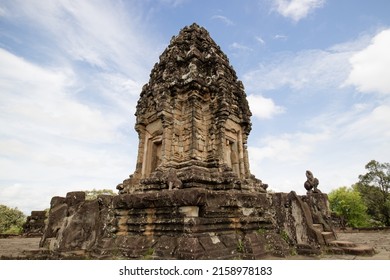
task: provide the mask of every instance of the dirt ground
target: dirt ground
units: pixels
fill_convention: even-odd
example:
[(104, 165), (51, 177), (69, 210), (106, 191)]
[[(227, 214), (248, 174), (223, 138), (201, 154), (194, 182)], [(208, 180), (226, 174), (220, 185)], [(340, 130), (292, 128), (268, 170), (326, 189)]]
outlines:
[[(329, 254), (325, 254), (318, 256), (292, 256), (287, 259), (307, 259), (305, 260), (314, 259), (339, 260), (352, 260), (356, 259), (365, 260), (390, 260), (390, 230), (372, 231), (359, 232), (355, 231), (351, 232), (338, 232), (338, 240), (349, 241), (359, 244), (363, 244), (373, 246), (377, 254), (370, 256), (338, 255)], [(28, 252), (39, 250), (39, 244), (40, 238), (31, 238), (12, 237), (8, 238), (0, 238), (0, 259), (13, 259), (18, 258), (23, 259), (32, 254)]]
[(342, 255), (323, 255), (320, 259), (340, 259), (351, 260), (355, 259), (368, 260), (390, 260), (390, 231), (388, 228), (387, 230), (369, 231), (365, 231), (357, 232), (359, 231), (345, 232), (337, 232), (337, 239), (339, 240), (350, 241), (355, 243), (360, 244), (368, 245), (374, 247), (376, 254), (372, 256), (364, 256)]
[(36, 250), (40, 249), (39, 248), (39, 244), (40, 238), (30, 238), (14, 237), (11, 237), (7, 238), (0, 238), (0, 258), (22, 258), (26, 256), (26, 255), (25, 251)]

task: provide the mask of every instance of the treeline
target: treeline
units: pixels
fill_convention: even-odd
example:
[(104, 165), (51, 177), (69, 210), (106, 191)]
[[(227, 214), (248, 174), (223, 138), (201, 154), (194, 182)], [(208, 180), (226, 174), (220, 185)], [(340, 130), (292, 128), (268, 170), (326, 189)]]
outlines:
[(330, 192), (329, 197), (330, 207), (333, 213), (337, 215), (344, 224), (341, 226), (360, 227), (390, 227), (390, 163), (381, 163), (372, 159), (365, 167), (367, 172), (363, 175), (358, 176), (359, 181), (350, 187), (341, 187)]
[(24, 215), (22, 211), (18, 210), (18, 208), (11, 208), (7, 206), (3, 205), (0, 205), (0, 234), (20, 234), (22, 230), (24, 224), (26, 220), (26, 216)]

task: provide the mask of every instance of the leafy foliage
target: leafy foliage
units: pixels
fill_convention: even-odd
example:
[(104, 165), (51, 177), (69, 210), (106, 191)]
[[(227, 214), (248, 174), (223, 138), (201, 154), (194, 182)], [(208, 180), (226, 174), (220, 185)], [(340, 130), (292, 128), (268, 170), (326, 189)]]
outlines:
[[(349, 189), (345, 187), (340, 188), (333, 191), (329, 194), (330, 205), (332, 210), (341, 217), (347, 220), (349, 225), (354, 226), (365, 226), (368, 221), (369, 221), (369, 225), (384, 226), (390, 226), (390, 163), (381, 163), (372, 159), (365, 167), (368, 173), (359, 176), (359, 181)], [(362, 202), (364, 207), (360, 206)], [(368, 215), (369, 219), (366, 221)], [(367, 214), (365, 216), (363, 212)]]
[(375, 220), (381, 223), (386, 226), (390, 226), (390, 163), (380, 163), (372, 159), (365, 167), (368, 172), (365, 174), (359, 176), (359, 181), (354, 187), (361, 195), (367, 207), (367, 213)]
[(347, 222), (347, 225), (354, 227), (363, 227), (369, 225), (369, 217), (366, 212), (367, 208), (364, 203), (358, 191), (352, 188), (341, 187), (337, 189), (330, 192), (328, 196), (329, 197), (330, 207), (333, 212)]
[(23, 225), (25, 221), (25, 215), (21, 211), (16, 208), (11, 208), (7, 206), (3, 205), (0, 205), (0, 233), (3, 234), (17, 234), (21, 233)]
[(85, 191), (86, 195), (86, 200), (91, 200), (95, 199), (100, 195), (115, 195), (114, 191), (109, 189), (105, 189), (99, 190), (94, 189), (92, 190), (87, 190)]

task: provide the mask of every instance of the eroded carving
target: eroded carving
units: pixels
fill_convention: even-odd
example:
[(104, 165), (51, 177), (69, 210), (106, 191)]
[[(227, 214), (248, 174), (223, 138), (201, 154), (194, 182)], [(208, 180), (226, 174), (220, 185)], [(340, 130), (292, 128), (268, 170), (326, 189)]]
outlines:
[(176, 171), (171, 168), (168, 173), (167, 181), (168, 189), (171, 190), (175, 188), (181, 188), (182, 186), (182, 184), (181, 180), (179, 180), (177, 176)]
[(306, 173), (307, 180), (305, 181), (304, 186), (307, 191), (319, 192), (317, 191), (319, 191), (317, 187), (318, 187), (319, 183), (319, 180), (316, 178), (314, 176), (311, 171), (307, 170)]

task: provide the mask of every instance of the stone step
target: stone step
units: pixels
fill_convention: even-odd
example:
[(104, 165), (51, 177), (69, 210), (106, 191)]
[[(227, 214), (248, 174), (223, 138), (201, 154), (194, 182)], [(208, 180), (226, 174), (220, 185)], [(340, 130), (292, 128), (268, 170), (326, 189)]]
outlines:
[(357, 245), (358, 244), (348, 241), (334, 240), (329, 243), (329, 245), (336, 247), (344, 247), (342, 248), (349, 247), (356, 247)]
[(34, 249), (24, 250), (23, 253), (28, 254), (37, 254), (46, 253), (50, 253), (50, 250), (46, 248), (41, 248), (37, 249)]
[(366, 245), (362, 245), (347, 241), (343, 241), (335, 240), (331, 242), (330, 241), (329, 246), (327, 251), (330, 253), (337, 254), (347, 254), (352, 255), (367, 256), (371, 256), (375, 254), (375, 251), (373, 247)]
[(327, 248), (326, 249), (326, 253), (334, 255), (344, 255), (345, 253), (343, 249), (338, 247), (334, 247), (332, 246)]
[(375, 254), (375, 251), (373, 247), (365, 245), (359, 245), (355, 247), (344, 247), (343, 249), (345, 253), (345, 254), (358, 255), (366, 255), (371, 256)]
[(351, 247), (329, 247), (327, 250), (327, 252), (331, 254), (335, 254), (344, 255), (344, 254), (351, 255), (368, 256), (371, 256), (375, 254), (376, 253), (373, 247), (372, 247), (365, 245), (357, 245), (359, 246)]
[(323, 232), (324, 231), (324, 227), (323, 224), (313, 224), (314, 229), (315, 229), (320, 232)]
[(336, 240), (335, 234), (332, 232), (321, 232), (322, 235), (326, 244), (330, 244), (332, 242)]
[(321, 252), (319, 248), (315, 248), (315, 247), (309, 244), (297, 244), (296, 247), (297, 254), (302, 255), (319, 255)]

